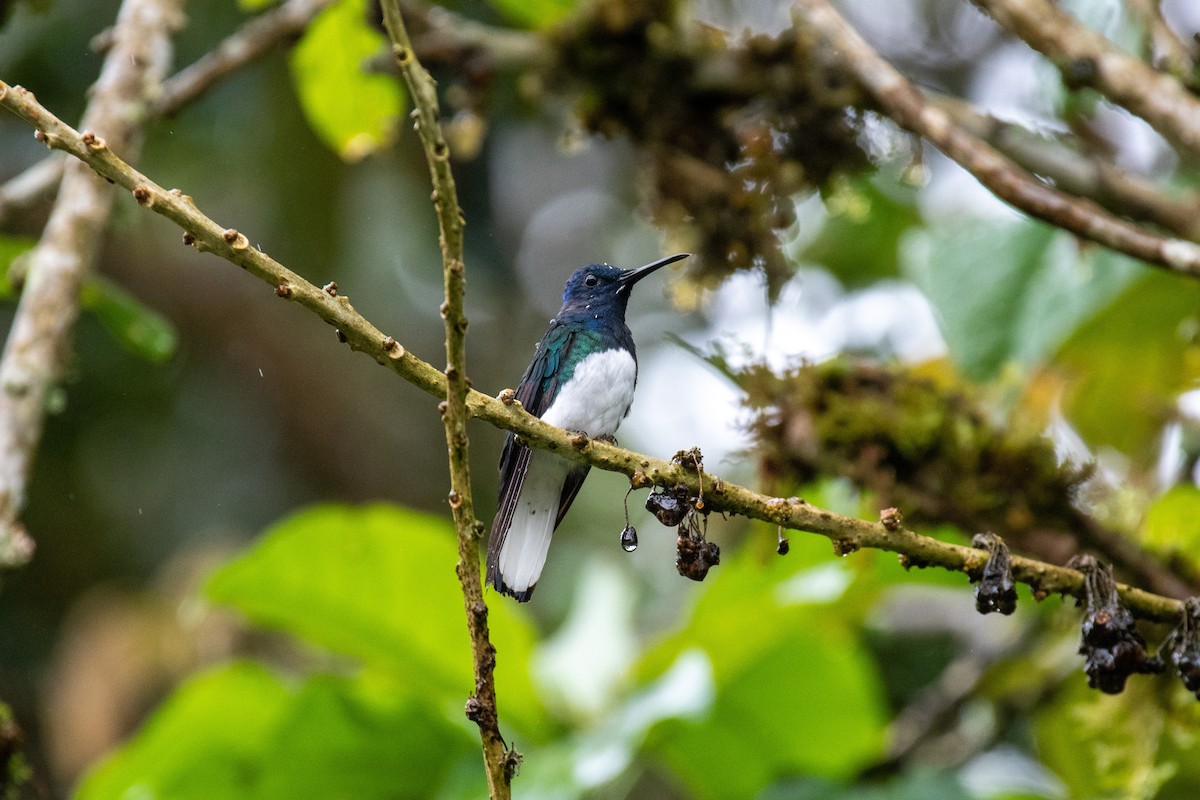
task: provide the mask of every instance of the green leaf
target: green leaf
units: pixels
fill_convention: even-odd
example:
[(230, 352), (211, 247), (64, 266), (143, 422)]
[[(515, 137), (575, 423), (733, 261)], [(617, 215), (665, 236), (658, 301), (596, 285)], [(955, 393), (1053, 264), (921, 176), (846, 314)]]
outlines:
[(177, 347), (177, 336), (173, 325), (166, 319), (111, 281), (97, 275), (89, 278), (81, 291), (81, 307), (93, 312), (108, 331), (128, 350), (154, 363), (162, 363), (173, 355)]
[(290, 62), (293, 81), (301, 106), (314, 132), (345, 161), (357, 161), (394, 141), (398, 120), (404, 111), (404, 97), (399, 83), (393, 76), (365, 73), (362, 65), (366, 59), (384, 50), (385, 37), (367, 24), (366, 0), (341, 0), (321, 13), (312, 23), (291, 53)]
[(509, 21), (515, 24), (532, 29), (545, 29), (551, 27), (564, 20), (576, 8), (576, 0), (491, 0), (492, 6)]
[(1156, 436), (1173, 407), (1177, 394), (1193, 386), (1200, 377), (1200, 343), (1195, 332), (1200, 329), (1200, 286), (1193, 280), (1157, 271), (1143, 271), (1140, 279), (1080, 328), (1061, 347), (1052, 366), (1065, 382), (1062, 406), (1068, 419), (1090, 445), (1109, 445), (1147, 464), (1154, 455)]
[(6, 300), (14, 298), (17, 293), (12, 281), (12, 268), (19, 263), (19, 259), (32, 250), (36, 245), (36, 240), (22, 237), (12, 237), (0, 235), (0, 300)]
[(1152, 798), (1176, 770), (1176, 765), (1163, 757), (1164, 733), (1166, 722), (1163, 705), (1149, 678), (1133, 678), (1121, 695), (1103, 695), (1087, 688), (1082, 671), (1056, 695), (1054, 702), (1040, 709), (1034, 723), (1039, 758), (1067, 784), (1070, 798)]
[(803, 774), (840, 780), (848, 778), (882, 754), (886, 722), (879, 682), (870, 658), (846, 619), (828, 610), (850, 583), (847, 562), (830, 561), (797, 571), (795, 564), (773, 556), (765, 563), (747, 547), (711, 572), (704, 592), (684, 629), (647, 655), (641, 671), (657, 675), (682, 657), (693, 658), (698, 649), (711, 665), (715, 690), (711, 705), (701, 713), (662, 721), (649, 734), (646, 749), (673, 767), (676, 775), (700, 797), (753, 797), (783, 775)]
[[(177, 334), (170, 322), (117, 285), (101, 276), (93, 275), (88, 278), (80, 292), (81, 307), (94, 313), (106, 329), (128, 350), (154, 363), (162, 363), (172, 356), (177, 347)], [(13, 284), (13, 268), (36, 246), (36, 241), (30, 239), (0, 236), (0, 300), (12, 299), (18, 294)]]
[[(354, 798), (358, 800), (421, 800), (435, 795), (461, 757), (473, 752), (478, 758), (478, 740), (467, 727), (456, 725), (421, 699), (419, 685), (406, 689), (386, 682), (375, 685), (322, 675), (308, 681), (278, 721), (263, 763), (257, 798), (264, 800), (292, 800), (296, 798)], [(482, 770), (477, 770), (476, 796), (486, 793)]]
[(248, 797), (266, 750), (269, 732), (273, 730), (290, 702), (286, 688), (263, 667), (239, 662), (204, 673), (188, 680), (158, 709), (134, 739), (89, 774), (78, 789), (76, 800), (95, 800), (167, 798), (178, 800)]
[(1010, 361), (1030, 368), (1042, 362), (1081, 324), (1125, 289), (1144, 269), (1131, 260), (1097, 247), (1080, 247), (1074, 237), (1038, 222), (1022, 221), (1003, 224), (976, 223), (939, 231), (916, 230), (906, 237), (901, 250), (904, 272), (920, 287), (935, 309), (952, 358), (967, 377), (977, 381), (991, 379)]
[(829, 215), (820, 230), (799, 256), (801, 260), (819, 263), (831, 271), (848, 287), (862, 286), (882, 278), (897, 277), (899, 273), (899, 245), (902, 235), (922, 222), (915, 205), (915, 191), (894, 183), (885, 186), (880, 178), (863, 177), (839, 182), (824, 202)]
[[(953, 774), (935, 772), (925, 768), (919, 767), (881, 783), (861, 781), (845, 787), (826, 781), (819, 781), (808, 778), (789, 780), (773, 786), (761, 795), (757, 800), (979, 800), (978, 796), (971, 794)], [(988, 800), (999, 800), (995, 796), (988, 794)]]
[[(76, 800), (163, 798), (173, 800), (239, 798), (255, 800), (290, 800), (296, 798), (416, 799), (434, 796), (464, 757), (479, 747), (469, 728), (452, 721), (425, 697), (419, 685), (406, 686), (372, 677), (315, 676), (297, 688), (291, 688), (260, 666), (242, 663), (211, 670), (187, 681), (156, 712), (133, 739), (93, 771), (81, 785)], [(476, 774), (474, 797), (484, 791), (481, 772)]]
[(1140, 540), (1147, 546), (1165, 551), (1175, 551), (1190, 554), (1200, 553), (1200, 488), (1190, 484), (1174, 486), (1151, 504), (1140, 527)]
[(249, 12), (257, 12), (277, 4), (281, 0), (238, 0), (238, 6), (242, 11)]
[[(383, 505), (354, 508), (330, 505), (313, 508), (290, 517), (267, 531), (249, 552), (215, 572), (206, 590), (212, 600), (235, 606), (255, 623), (286, 631), (328, 649), (361, 659), (364, 663), (424, 687), (425, 691), (447, 703), (460, 704), (475, 684), (460, 589), (454, 574), (457, 550), (452, 528), (444, 519)], [(492, 640), (499, 654), (496, 675), (502, 719), (521, 728), (526, 736), (535, 735), (542, 722), (542, 708), (532, 685), (528, 664), (535, 637), (534, 630), (517, 605), (497, 596), (488, 613)]]

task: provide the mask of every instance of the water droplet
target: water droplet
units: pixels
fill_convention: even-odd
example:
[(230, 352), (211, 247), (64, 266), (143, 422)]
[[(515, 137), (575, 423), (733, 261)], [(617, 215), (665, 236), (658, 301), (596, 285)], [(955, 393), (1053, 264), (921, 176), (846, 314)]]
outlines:
[(633, 552), (638, 547), (638, 541), (636, 529), (632, 525), (627, 525), (621, 533), (620, 542), (623, 549), (627, 552)]

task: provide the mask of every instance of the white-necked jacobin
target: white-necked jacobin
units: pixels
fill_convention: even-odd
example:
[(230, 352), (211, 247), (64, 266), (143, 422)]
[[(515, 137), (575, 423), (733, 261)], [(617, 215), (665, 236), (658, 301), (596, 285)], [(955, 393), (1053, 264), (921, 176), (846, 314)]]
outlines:
[[(636, 347), (624, 317), (633, 284), (662, 267), (685, 258), (690, 254), (676, 254), (635, 269), (622, 269), (605, 264), (593, 264), (578, 268), (565, 284), (562, 308), (552, 320), (515, 392), (524, 409), (553, 425), (595, 437), (612, 437), (632, 404), (637, 376)], [(533, 451), (508, 434), (501, 456), (499, 504), (491, 529), (487, 557), (487, 583), (522, 603), (530, 598), (545, 562), (551, 537), (577, 495), (590, 468), (541, 450)]]

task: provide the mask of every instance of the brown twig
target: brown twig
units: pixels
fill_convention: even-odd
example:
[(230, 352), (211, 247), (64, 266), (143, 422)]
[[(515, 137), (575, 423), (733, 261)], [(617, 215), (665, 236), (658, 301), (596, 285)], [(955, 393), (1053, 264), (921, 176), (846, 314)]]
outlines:
[(251, 20), (199, 59), (164, 82), (161, 91), (151, 102), (150, 112), (157, 116), (172, 116), (230, 77), (234, 73), (259, 58), (278, 44), (301, 33), (319, 13), (331, 4), (334, 0), (289, 0), (286, 3)]
[[(114, 191), (83, 164), (73, 160), (66, 165), (58, 196), (41, 238), (32, 255), (18, 308), (0, 362), (0, 566), (24, 563), (32, 555), (33, 543), (18, 521), (25, 503), (28, 478), (44, 422), (48, 397), (64, 371), (69, 349), (69, 335), (79, 311), (79, 289), (95, 261), (110, 216)], [(136, 155), (139, 149), (144, 103), (165, 75), (170, 59), (170, 35), (181, 22), (180, 0), (124, 0), (113, 32), (114, 40), (83, 117), (82, 146), (98, 152), (112, 146)]]
[(67, 160), (60, 154), (53, 154), (30, 166), (0, 185), (0, 224), (17, 214), (40, 203), (48, 201), (54, 197), (61, 181)]
[(903, 128), (921, 136), (967, 170), (999, 198), (1023, 212), (1085, 238), (1162, 268), (1194, 277), (1200, 277), (1200, 246), (1192, 242), (1161, 236), (1110, 214), (1090, 201), (1073, 197), (1042, 183), (991, 146), (962, 130), (946, 113), (930, 103), (920, 91), (874, 51), (825, 0), (793, 0), (803, 22), (834, 46), (839, 64), (853, 75), (884, 113)]
[(468, 324), (464, 312), (465, 266), (463, 258), (463, 220), (449, 158), (449, 147), (442, 133), (436, 83), (416, 58), (396, 0), (386, 0), (381, 5), (395, 60), (403, 75), (415, 108), (416, 129), (424, 149), (434, 189), (433, 200), (439, 223), (445, 299), (441, 309), (445, 329), (446, 391), (441, 409), (447, 442), (451, 483), (450, 503), (457, 533), (459, 559), (456, 570), (461, 585), (473, 654), (475, 689), (467, 704), (467, 716), (479, 726), (490, 796), (495, 800), (506, 800), (511, 796), (510, 783), (519, 756), (509, 750), (500, 733), (494, 678), (496, 651), (489, 638), (488, 615), (480, 578), (479, 538), (482, 530), (474, 515), (466, 425), (469, 418), (466, 402), (469, 387), (466, 371), (465, 336)]
[[(276, 296), (295, 301), (338, 329), (348, 346), (365, 353), (426, 393), (442, 398), (448, 393), (446, 375), (410, 353), (392, 337), (387, 336), (354, 310), (344, 295), (325, 293), (250, 244), (246, 236), (233, 229), (225, 229), (198, 210), (190, 198), (177, 190), (167, 191), (108, 150), (90, 148), (78, 133), (45, 109), (25, 90), (0, 82), (0, 105), (40, 129), (51, 147), (66, 151), (133, 194), (138, 203), (175, 222), (185, 231), (184, 242), (235, 263), (269, 285)], [(984, 551), (923, 536), (903, 527), (848, 517), (798, 501), (768, 496), (709, 475), (705, 485), (705, 502), (709, 511), (734, 513), (793, 530), (804, 531), (828, 537), (842, 554), (867, 547), (902, 554), (910, 564), (934, 566), (978, 576), (989, 555)], [(469, 415), (521, 436), (525, 444), (589, 466), (626, 474), (637, 487), (686, 485), (691, 492), (699, 492), (699, 478), (693, 469), (591, 439), (579, 446), (576, 434), (555, 427), (526, 412), (519, 404), (468, 390), (465, 402)], [(1032, 587), (1041, 595), (1060, 593), (1084, 598), (1083, 577), (1078, 571), (1019, 556), (1012, 556), (1013, 578)], [(1177, 621), (1183, 603), (1131, 586), (1118, 586), (1122, 601), (1136, 616), (1167, 622)]]
[(553, 62), (554, 54), (550, 41), (545, 37), (530, 32), (486, 24), (454, 12), (438, 5), (413, 4), (411, 11), (420, 14), (426, 29), (413, 33), (412, 47), (424, 62), (461, 63), (465, 56), (485, 55), (490, 65), (495, 68), (522, 67), (546, 68)]
[(1156, 67), (1174, 76), (1190, 88), (1195, 88), (1197, 80), (1195, 59), (1187, 46), (1168, 25), (1162, 14), (1159, 0), (1128, 0), (1127, 5), (1140, 19), (1144, 28), (1151, 62)]
[(1200, 157), (1200, 99), (1193, 95), (1174, 77), (1157, 71), (1137, 58), (1122, 51), (1102, 35), (1086, 27), (1056, 4), (1046, 0), (972, 0), (1004, 28), (1050, 59), (1060, 70), (1068, 87), (1092, 87), (1108, 99), (1143, 119), (1193, 159)]
[[(147, 114), (152, 117), (173, 116), (282, 42), (301, 33), (316, 16), (335, 0), (290, 0), (282, 5), (248, 21), (243, 27), (219, 43), (205, 55), (166, 80), (148, 101)], [(0, 185), (0, 225), (18, 213), (53, 196), (62, 176), (63, 161), (61, 157), (52, 156), (37, 163)]]
[(987, 142), (1032, 174), (1051, 179), (1056, 187), (1069, 194), (1091, 199), (1111, 212), (1134, 220), (1153, 223), (1183, 238), (1195, 241), (1200, 238), (1200, 195), (1189, 189), (1176, 197), (1170, 196), (1165, 188), (1151, 181), (1123, 170), (1109, 162), (1086, 155), (1063, 141), (1038, 134), (1023, 127), (977, 111), (964, 101), (944, 95), (930, 95), (930, 101), (953, 118), (954, 122), (969, 134)]

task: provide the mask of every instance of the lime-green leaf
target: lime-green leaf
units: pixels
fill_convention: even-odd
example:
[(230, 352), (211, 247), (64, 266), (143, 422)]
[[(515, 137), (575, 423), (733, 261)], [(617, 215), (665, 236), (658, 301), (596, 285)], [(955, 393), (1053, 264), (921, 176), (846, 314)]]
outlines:
[[(420, 684), (429, 695), (458, 704), (475, 684), (460, 590), (455, 577), (457, 550), (452, 529), (446, 520), (389, 506), (360, 507), (322, 506), (298, 514), (269, 529), (249, 552), (219, 570), (207, 585), (211, 599), (237, 607), (256, 623), (286, 631), (334, 651), (354, 656), (367, 664)], [(493, 642), (500, 653), (496, 673), (502, 715), (529, 736), (535, 734), (541, 719), (541, 709), (527, 666), (535, 637), (532, 627), (516, 605), (497, 597), (488, 614)]]
[(286, 688), (264, 668), (250, 664), (235, 664), (197, 675), (182, 686), (162, 705), (133, 740), (93, 771), (80, 786), (75, 800), (111, 800), (115, 798), (170, 798), (178, 800), (249, 797), (264, 755), (269, 734), (290, 702)]
[(13, 298), (16, 292), (12, 282), (11, 270), (21, 257), (33, 249), (36, 244), (36, 240), (20, 237), (0, 236), (0, 300), (7, 300)]
[(1173, 487), (1152, 503), (1141, 526), (1141, 539), (1145, 544), (1158, 549), (1193, 554), (1200, 553), (1200, 488), (1190, 484)]
[(1200, 345), (1194, 333), (1200, 326), (1200, 286), (1193, 280), (1156, 271), (1142, 272), (1142, 278), (1075, 332), (1058, 351), (1053, 368), (1067, 380), (1062, 403), (1068, 419), (1090, 445), (1109, 445), (1148, 464), (1153, 455), (1155, 439), (1179, 392), (1192, 387), (1200, 376)]
[(324, 11), (314, 20), (292, 52), (290, 60), (293, 82), (301, 105), (315, 133), (346, 161), (356, 161), (390, 143), (394, 138), (397, 121), (404, 111), (404, 97), (398, 81), (393, 76), (365, 73), (362, 62), (384, 49), (385, 40), (382, 34), (367, 25), (366, 0), (341, 0)]
[(906, 274), (917, 283), (933, 305), (953, 359), (968, 377), (980, 381), (993, 377), (1009, 362), (1035, 367), (1053, 352), (1077, 327), (1107, 304), (1143, 270), (1128, 259), (1097, 247), (1080, 248), (1074, 238), (1040, 222), (1024, 221), (1002, 224), (979, 223), (940, 231), (915, 231), (904, 239), (901, 258)]
[(531, 29), (547, 29), (563, 20), (576, 8), (577, 0), (492, 0), (493, 7), (510, 22)]
[(100, 276), (92, 276), (85, 284), (81, 292), (81, 306), (93, 312), (109, 332), (130, 351), (154, 363), (163, 363), (175, 352), (177, 345), (177, 336), (173, 325), (158, 313), (143, 304), (116, 284)]
[(276, 4), (281, 0), (238, 0), (238, 5), (241, 10), (248, 12), (253, 12), (260, 11)]

